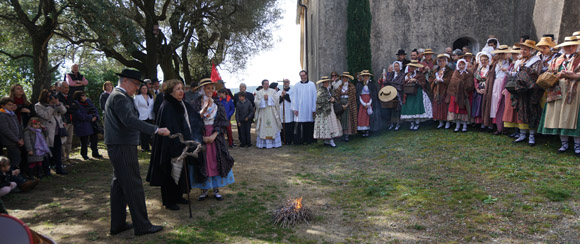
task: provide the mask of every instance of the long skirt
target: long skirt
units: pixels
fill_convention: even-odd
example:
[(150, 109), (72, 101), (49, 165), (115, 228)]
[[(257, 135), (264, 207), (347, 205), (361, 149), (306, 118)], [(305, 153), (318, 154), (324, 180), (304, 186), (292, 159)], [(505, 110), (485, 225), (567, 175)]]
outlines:
[[(370, 115), (368, 114), (368, 110), (369, 109), (365, 108), (361, 105), (359, 105), (358, 115), (357, 120), (358, 118), (358, 124), (357, 129), (360, 130), (370, 130)], [(369, 94), (361, 94), (361, 98), (365, 103), (369, 102), (371, 98)], [(372, 104), (368, 106), (372, 108)]]
[(445, 121), (447, 120), (448, 106), (448, 104), (443, 101), (444, 102), (439, 102), (435, 101), (432, 105), (433, 109), (433, 118), (434, 120)]
[[(350, 112), (350, 107), (347, 107), (347, 108), (341, 115), (339, 119), (343, 130), (343, 134), (349, 135), (356, 134), (356, 131), (353, 131), (353, 126), (351, 121), (351, 117), (352, 115)], [(340, 101), (341, 105), (347, 105), (348, 103), (348, 98), (341, 98)]]
[(340, 123), (336, 117), (333, 106), (331, 104), (331, 112), (327, 115), (319, 115), (315, 117), (314, 133), (313, 137), (316, 139), (332, 139), (343, 135), (342, 128)]
[(504, 101), (505, 103), (503, 117), (504, 127), (509, 128), (517, 128), (526, 130), (529, 129), (529, 126), (518, 119), (518, 115), (516, 110), (515, 109), (512, 105), (511, 95), (512, 94), (508, 93), (504, 97)]
[(473, 96), (473, 100), (471, 106), (471, 116), (473, 119), (475, 123), (481, 123), (483, 122), (482, 113), (482, 109), (483, 95), (476, 92), (475, 92)]
[[(233, 170), (230, 170), (226, 177), (222, 177), (219, 175), (217, 159), (217, 146), (215, 140), (214, 142), (206, 144), (205, 158), (206, 164), (206, 170), (208, 178), (205, 182), (201, 183), (196, 183), (193, 172), (190, 173), (190, 180), (192, 188), (209, 189), (222, 187), (232, 183), (234, 183), (234, 179)], [(210, 136), (213, 132), (213, 125), (205, 125), (205, 131), (204, 136)]]
[(492, 122), (496, 124), (498, 132), (499, 131), (503, 131), (504, 125), (503, 118), (505, 107), (505, 99), (503, 95), (500, 97), (500, 101), (498, 107), (498, 109), (496, 113), (495, 118), (492, 119)]
[(470, 117), (468, 113), (467, 109), (460, 109), (458, 104), (455, 101), (455, 96), (451, 96), (448, 110), (447, 119), (449, 121), (451, 121), (470, 122)]
[(273, 148), (277, 148), (282, 146), (282, 140), (280, 134), (280, 132), (278, 132), (275, 137), (274, 139), (263, 139), (258, 136), (257, 138), (256, 136), (256, 146), (259, 148), (269, 148), (267, 149)]
[(433, 115), (431, 102), (427, 94), (419, 87), (415, 95), (407, 95), (406, 101), (403, 105), (401, 111), (401, 120), (408, 121), (416, 121), (414, 120), (425, 121), (431, 119)]

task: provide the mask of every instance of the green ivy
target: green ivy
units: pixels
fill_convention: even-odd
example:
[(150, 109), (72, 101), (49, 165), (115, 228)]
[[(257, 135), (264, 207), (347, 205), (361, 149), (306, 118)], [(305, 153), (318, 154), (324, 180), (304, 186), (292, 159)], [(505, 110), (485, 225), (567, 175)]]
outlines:
[(371, 52), (370, 37), (372, 17), (371, 14), (369, 0), (349, 0), (347, 8), (347, 19), (348, 23), (347, 32), (347, 61), (348, 69), (351, 74), (365, 70), (370, 70), (372, 73), (371, 66), (371, 58), (372, 60)]

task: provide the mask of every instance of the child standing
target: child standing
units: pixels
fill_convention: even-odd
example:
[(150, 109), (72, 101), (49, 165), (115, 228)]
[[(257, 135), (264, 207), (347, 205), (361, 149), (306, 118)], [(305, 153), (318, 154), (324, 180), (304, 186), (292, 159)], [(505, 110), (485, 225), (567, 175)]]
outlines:
[(251, 142), (251, 138), (250, 134), (252, 121), (254, 116), (254, 109), (251, 103), (246, 98), (246, 93), (239, 93), (239, 100), (236, 105), (236, 119), (238, 127), (240, 137), (239, 139), (242, 147), (246, 146), (247, 147), (251, 147), (252, 143)]
[(4, 97), (0, 99), (0, 144), (7, 148), (7, 156), (11, 159), (12, 165), (12, 169), (18, 169), (20, 165), (21, 159), (19, 147), (24, 146), (23, 136), (23, 132), (22, 127), (16, 116), (15, 111), (17, 107), (12, 98), (8, 97)]
[(38, 178), (40, 178), (40, 173), (42, 170), (42, 163), (45, 156), (50, 156), (50, 150), (45, 139), (45, 132), (42, 126), (39, 118), (34, 117), (29, 120), (28, 125), (24, 132), (24, 139), (26, 151), (28, 152), (28, 166), (32, 175), (34, 175)]
[(228, 96), (227, 91), (224, 87), (218, 91), (218, 96), (219, 100), (224, 107), (226, 111), (227, 119), (228, 123), (227, 130), (228, 143), (229, 147), (234, 147), (235, 145), (233, 142), (233, 136), (231, 126), (231, 118), (234, 113), (235, 108), (234, 105), (233, 99), (229, 94)]

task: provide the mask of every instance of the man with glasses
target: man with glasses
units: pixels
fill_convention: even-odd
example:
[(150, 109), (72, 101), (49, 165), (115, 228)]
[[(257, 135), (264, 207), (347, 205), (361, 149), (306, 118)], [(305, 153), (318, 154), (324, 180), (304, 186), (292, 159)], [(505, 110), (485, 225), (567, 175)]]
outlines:
[[(105, 140), (110, 160), (113, 166), (114, 172), (110, 195), (111, 217), (111, 235), (116, 235), (135, 226), (134, 235), (144, 235), (161, 231), (164, 227), (152, 225), (148, 218), (143, 187), (139, 167), (137, 145), (139, 145), (139, 138), (140, 132), (148, 134), (156, 134), (167, 137), (171, 132), (166, 128), (161, 128), (143, 121), (139, 120), (132, 96), (134, 95), (142, 82), (140, 71), (125, 69), (119, 75), (118, 85), (114, 89), (107, 101), (105, 107), (106, 114), (105, 119)], [(128, 204), (133, 224), (126, 223), (126, 208)]]

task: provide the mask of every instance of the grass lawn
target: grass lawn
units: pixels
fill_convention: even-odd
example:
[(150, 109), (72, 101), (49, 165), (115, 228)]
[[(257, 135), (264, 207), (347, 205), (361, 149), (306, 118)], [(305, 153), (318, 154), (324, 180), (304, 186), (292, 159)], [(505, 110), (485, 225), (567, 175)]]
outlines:
[[(49, 235), (63, 243), (229, 243), (462, 243), (470, 242), (525, 243), (577, 243), (580, 238), (580, 160), (571, 153), (557, 154), (558, 142), (548, 137), (539, 138), (537, 147), (530, 147), (526, 144), (513, 144), (511, 138), (480, 132), (456, 133), (423, 126), (419, 132), (405, 130), (375, 134), (368, 138), (357, 138), (347, 143), (339, 142), (337, 148), (323, 147), (322, 143), (308, 146), (284, 146), (278, 149), (236, 148), (230, 150), (236, 160), (234, 171), (236, 183), (222, 189), (225, 199), (222, 203), (211, 199), (201, 202), (193, 201), (193, 218), (189, 218), (187, 205), (181, 205), (181, 211), (168, 211), (161, 207), (159, 190), (145, 183), (149, 215), (153, 223), (164, 225), (166, 229), (160, 234), (136, 237), (129, 231), (116, 236), (109, 236), (108, 190), (111, 178), (111, 167), (108, 160), (83, 161), (70, 167), (71, 175), (63, 177), (57, 176), (44, 180), (36, 190), (30, 193), (9, 195), (3, 199), (10, 213), (22, 219), (36, 230)], [(290, 229), (282, 229), (271, 224), (271, 213), (286, 200), (304, 196), (304, 204), (312, 210), (315, 217), (310, 225), (302, 224)], [(142, 154), (141, 168), (144, 177), (148, 164), (148, 155)], [(195, 189), (190, 196), (195, 200), (199, 192)]]

